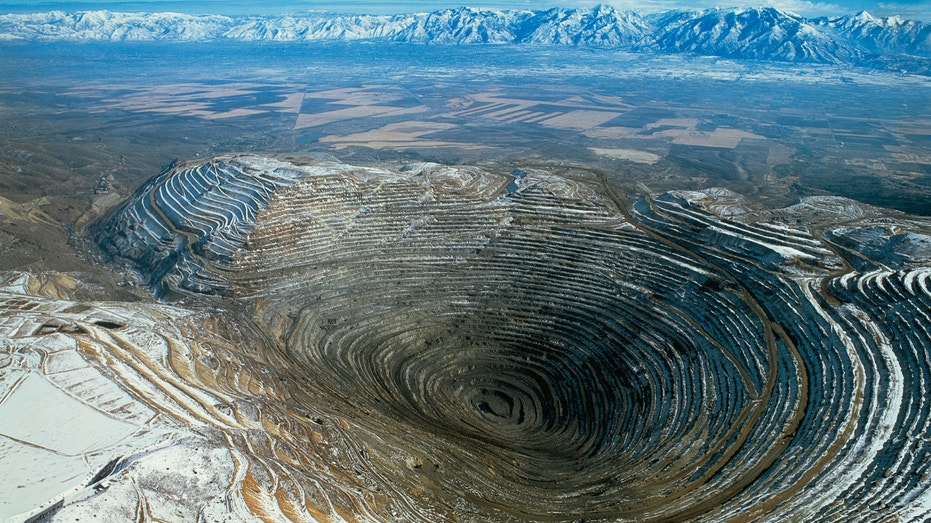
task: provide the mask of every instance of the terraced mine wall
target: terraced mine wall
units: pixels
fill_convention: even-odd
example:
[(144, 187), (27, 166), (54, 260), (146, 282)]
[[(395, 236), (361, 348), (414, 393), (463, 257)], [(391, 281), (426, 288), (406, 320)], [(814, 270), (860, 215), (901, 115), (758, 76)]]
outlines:
[(226, 262), (242, 244), (259, 208), (265, 205), (277, 189), (293, 184), (302, 173), (290, 171), (271, 161), (254, 165), (240, 163), (231, 158), (221, 163), (209, 162), (176, 170), (173, 163), (138, 190), (117, 212), (118, 221), (103, 222), (90, 229), (90, 234), (105, 254), (130, 260), (160, 297), (174, 288), (203, 293), (225, 293), (230, 290), (205, 268), (205, 264), (195, 259)]
[[(230, 511), (296, 521), (337, 517), (390, 521), (843, 521), (918, 520), (931, 516), (929, 361), (931, 345), (931, 250), (921, 232), (905, 232), (894, 260), (883, 257), (875, 231), (892, 223), (860, 205), (840, 199), (811, 199), (791, 208), (755, 214), (743, 208), (739, 196), (719, 189), (622, 199), (603, 179), (571, 179), (532, 169), (510, 177), (468, 167), (416, 164), (397, 171), (322, 162), (304, 167), (252, 156), (231, 156), (169, 169), (91, 231), (102, 251), (134, 267), (162, 297), (197, 296), (207, 304), (201, 319), (185, 319), (190, 333), (205, 324), (188, 349), (211, 363), (186, 365), (171, 379), (236, 398), (212, 426), (249, 471), (248, 480), (235, 483)], [(203, 352), (211, 343), (224, 347), (211, 355)]]

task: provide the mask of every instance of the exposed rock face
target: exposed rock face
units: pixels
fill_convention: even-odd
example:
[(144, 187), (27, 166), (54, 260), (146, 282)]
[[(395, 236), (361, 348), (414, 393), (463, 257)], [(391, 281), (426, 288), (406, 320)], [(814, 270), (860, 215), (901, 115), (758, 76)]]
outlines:
[(215, 261), (226, 263), (243, 243), (254, 221), (256, 212), (267, 203), (276, 190), (294, 183), (302, 174), (272, 160), (251, 157), (244, 162), (229, 158), (179, 169), (168, 168), (141, 188), (136, 198), (128, 201), (111, 220), (91, 230), (103, 252), (133, 261), (145, 276), (149, 284), (166, 291), (170, 286), (189, 291), (209, 293), (226, 293), (229, 289), (205, 267)]
[[(236, 414), (211, 413), (238, 459), (249, 463), (250, 479), (239, 483), (229, 510), (294, 520), (338, 514), (388, 521), (611, 521), (832, 520), (928, 517), (931, 506), (929, 420), (931, 261), (919, 250), (878, 246), (869, 210), (852, 202), (807, 202), (820, 212), (818, 229), (833, 229), (830, 242), (789, 221), (801, 208), (756, 215), (740, 207), (740, 196), (725, 191), (681, 192), (623, 202), (602, 180), (573, 180), (534, 170), (514, 179), (473, 168), (421, 164), (399, 172), (330, 163), (302, 167), (245, 155), (167, 170), (94, 230), (102, 249), (135, 264), (154, 288), (189, 295), (215, 294), (206, 302), (223, 311), (223, 328), (205, 312), (206, 331), (221, 348), (210, 364), (189, 365), (176, 379), (235, 399)], [(890, 251), (897, 254), (894, 270), (878, 257), (866, 273), (852, 270), (847, 258), (862, 260)]]

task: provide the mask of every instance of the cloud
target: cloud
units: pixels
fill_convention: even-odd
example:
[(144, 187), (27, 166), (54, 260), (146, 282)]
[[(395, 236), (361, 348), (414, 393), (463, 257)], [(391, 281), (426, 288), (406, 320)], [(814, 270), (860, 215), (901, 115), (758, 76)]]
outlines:
[(904, 2), (884, 3), (882, 2), (878, 4), (879, 9), (873, 14), (878, 14), (884, 16), (894, 14), (900, 15), (904, 18), (927, 21), (931, 21), (931, 5), (923, 0), (912, 2)]
[(817, 16), (846, 14), (852, 12), (850, 6), (842, 6), (837, 4), (817, 2), (813, 2), (806, 0), (771, 0), (767, 5), (786, 11), (788, 11), (807, 16)]

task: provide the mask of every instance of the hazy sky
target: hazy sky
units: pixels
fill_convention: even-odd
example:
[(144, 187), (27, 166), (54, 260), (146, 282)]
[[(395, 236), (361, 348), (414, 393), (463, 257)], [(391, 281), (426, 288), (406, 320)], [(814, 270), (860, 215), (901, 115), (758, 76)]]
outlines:
[(879, 15), (900, 14), (907, 17), (931, 21), (931, 0), (895, 0), (888, 2), (861, 0), (604, 0), (557, 0), (550, 2), (523, 0), (452, 0), (418, 0), (405, 2), (378, 0), (355, 0), (351, 2), (300, 0), (0, 0), (0, 12), (35, 12), (56, 9), (71, 11), (77, 10), (108, 9), (114, 11), (170, 11), (203, 14), (208, 13), (236, 15), (243, 14), (279, 14), (315, 10), (341, 12), (383, 14), (421, 12), (465, 5), (499, 9), (536, 9), (555, 6), (573, 7), (594, 5), (602, 3), (646, 13), (675, 8), (694, 9), (719, 6), (759, 7), (764, 6), (778, 7), (808, 16), (847, 14), (863, 10)]

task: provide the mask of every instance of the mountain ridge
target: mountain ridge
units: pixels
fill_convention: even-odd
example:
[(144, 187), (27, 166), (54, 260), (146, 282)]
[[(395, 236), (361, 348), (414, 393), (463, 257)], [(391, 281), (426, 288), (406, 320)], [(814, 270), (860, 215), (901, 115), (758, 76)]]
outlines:
[(563, 46), (671, 54), (678, 54), (801, 63), (865, 65), (869, 67), (894, 68), (902, 61), (931, 70), (931, 23), (894, 17), (877, 18), (866, 12), (831, 18), (808, 18), (772, 7), (758, 8), (715, 8), (700, 10), (676, 10), (642, 16), (636, 12), (602, 5), (589, 8), (555, 8), (536, 10), (498, 10), (463, 7), (424, 13), (393, 15), (336, 15), (311, 12), (305, 15), (263, 16), (190, 15), (175, 13), (128, 13), (105, 11), (90, 11), (0, 15), (0, 41), (263, 41), (296, 42), (366, 40), (424, 44), (478, 44)]

